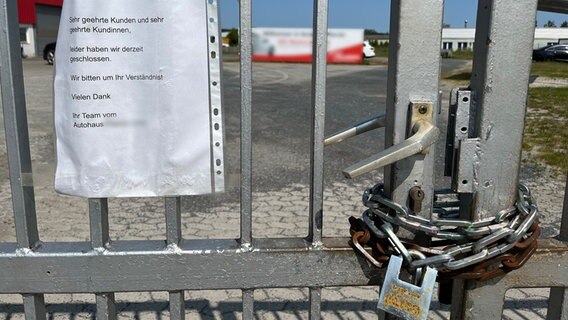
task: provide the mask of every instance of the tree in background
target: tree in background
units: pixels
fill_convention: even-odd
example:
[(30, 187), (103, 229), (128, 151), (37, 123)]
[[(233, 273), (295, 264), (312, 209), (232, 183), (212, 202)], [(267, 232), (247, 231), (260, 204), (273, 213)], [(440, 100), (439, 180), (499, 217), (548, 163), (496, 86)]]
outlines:
[(234, 29), (231, 29), (227, 36), (227, 37), (229, 40), (229, 46), (237, 46), (239, 42), (239, 36), (238, 31), (236, 28), (232, 28)]
[(568, 21), (564, 21), (561, 25), (560, 27), (563, 28), (568, 28)]
[(555, 21), (549, 20), (548, 21), (546, 24), (545, 23), (543, 27), (548, 28), (555, 28), (557, 27), (555, 23), (553, 22)]

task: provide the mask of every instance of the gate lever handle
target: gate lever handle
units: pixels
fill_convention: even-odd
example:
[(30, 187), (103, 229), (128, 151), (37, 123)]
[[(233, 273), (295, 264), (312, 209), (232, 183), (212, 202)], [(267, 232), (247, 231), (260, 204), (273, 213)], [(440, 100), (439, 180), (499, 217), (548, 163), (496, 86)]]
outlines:
[(324, 139), (324, 146), (326, 146), (341, 142), (344, 140), (361, 134), (375, 129), (384, 127), (386, 120), (386, 115), (384, 114), (366, 120), (353, 126), (346, 129), (340, 131)]
[(440, 130), (429, 121), (425, 119), (419, 119), (413, 124), (412, 131), (413, 135), (404, 141), (387, 149), (384, 150), (377, 154), (359, 162), (345, 169), (342, 173), (348, 178), (353, 178), (378, 168), (386, 166), (419, 153), (428, 153), (430, 147), (438, 140), (439, 136)]

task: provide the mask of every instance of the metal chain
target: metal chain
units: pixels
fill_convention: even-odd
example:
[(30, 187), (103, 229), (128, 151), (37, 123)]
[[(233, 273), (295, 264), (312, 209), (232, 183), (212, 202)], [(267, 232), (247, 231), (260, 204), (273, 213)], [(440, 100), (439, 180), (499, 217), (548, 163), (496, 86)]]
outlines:
[[(439, 269), (441, 278), (488, 279), (520, 267), (524, 264), (536, 249), (536, 240), (541, 231), (538, 222), (539, 211), (535, 201), (526, 185), (521, 184), (519, 188), (518, 200), (515, 206), (501, 211), (492, 218), (474, 222), (456, 219), (445, 219), (431, 220), (411, 214), (407, 208), (396, 203), (386, 197), (382, 183), (364, 191), (363, 202), (369, 209), (364, 212), (361, 219), (350, 217), (352, 240), (355, 246), (374, 266), (383, 267), (391, 254), (401, 255), (408, 270), (413, 273), (427, 266)], [(402, 241), (396, 234), (398, 226), (413, 232), (423, 232), (429, 236), (441, 240), (433, 241), (433, 248), (423, 248), (411, 243)], [(364, 243), (373, 247), (373, 254), (369, 255), (363, 247)], [(412, 253), (421, 252), (423, 256)]]

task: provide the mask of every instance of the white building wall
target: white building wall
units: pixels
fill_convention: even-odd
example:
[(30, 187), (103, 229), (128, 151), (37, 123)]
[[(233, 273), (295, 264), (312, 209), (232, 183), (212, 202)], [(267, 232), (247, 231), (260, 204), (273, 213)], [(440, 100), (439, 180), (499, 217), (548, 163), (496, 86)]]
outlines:
[[(464, 44), (468, 50), (472, 50), (475, 37), (475, 29), (471, 28), (463, 29), (465, 28), (444, 28), (442, 34), (442, 49), (449, 49), (454, 50), (463, 49)], [(560, 39), (568, 39), (568, 28), (535, 28), (535, 36), (533, 46), (535, 48), (539, 48), (553, 43), (557, 43)]]

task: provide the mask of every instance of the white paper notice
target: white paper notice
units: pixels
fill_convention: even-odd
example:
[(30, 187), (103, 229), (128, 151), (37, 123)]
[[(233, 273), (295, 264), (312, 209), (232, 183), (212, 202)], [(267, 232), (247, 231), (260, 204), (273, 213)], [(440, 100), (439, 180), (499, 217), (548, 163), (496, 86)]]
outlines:
[(168, 196), (201, 194), (223, 191), (223, 138), (220, 114), (220, 100), (219, 68), (218, 61), (210, 68), (211, 61), (220, 56), (210, 53), (218, 36), (207, 33), (217, 29), (217, 19), (208, 16), (211, 4), (204, 0), (170, 0), (166, 1), (146, 0), (68, 0), (64, 2), (57, 45), (54, 93), (55, 125), (57, 141), (57, 165), (55, 187), (58, 192), (75, 196), (94, 197)]

